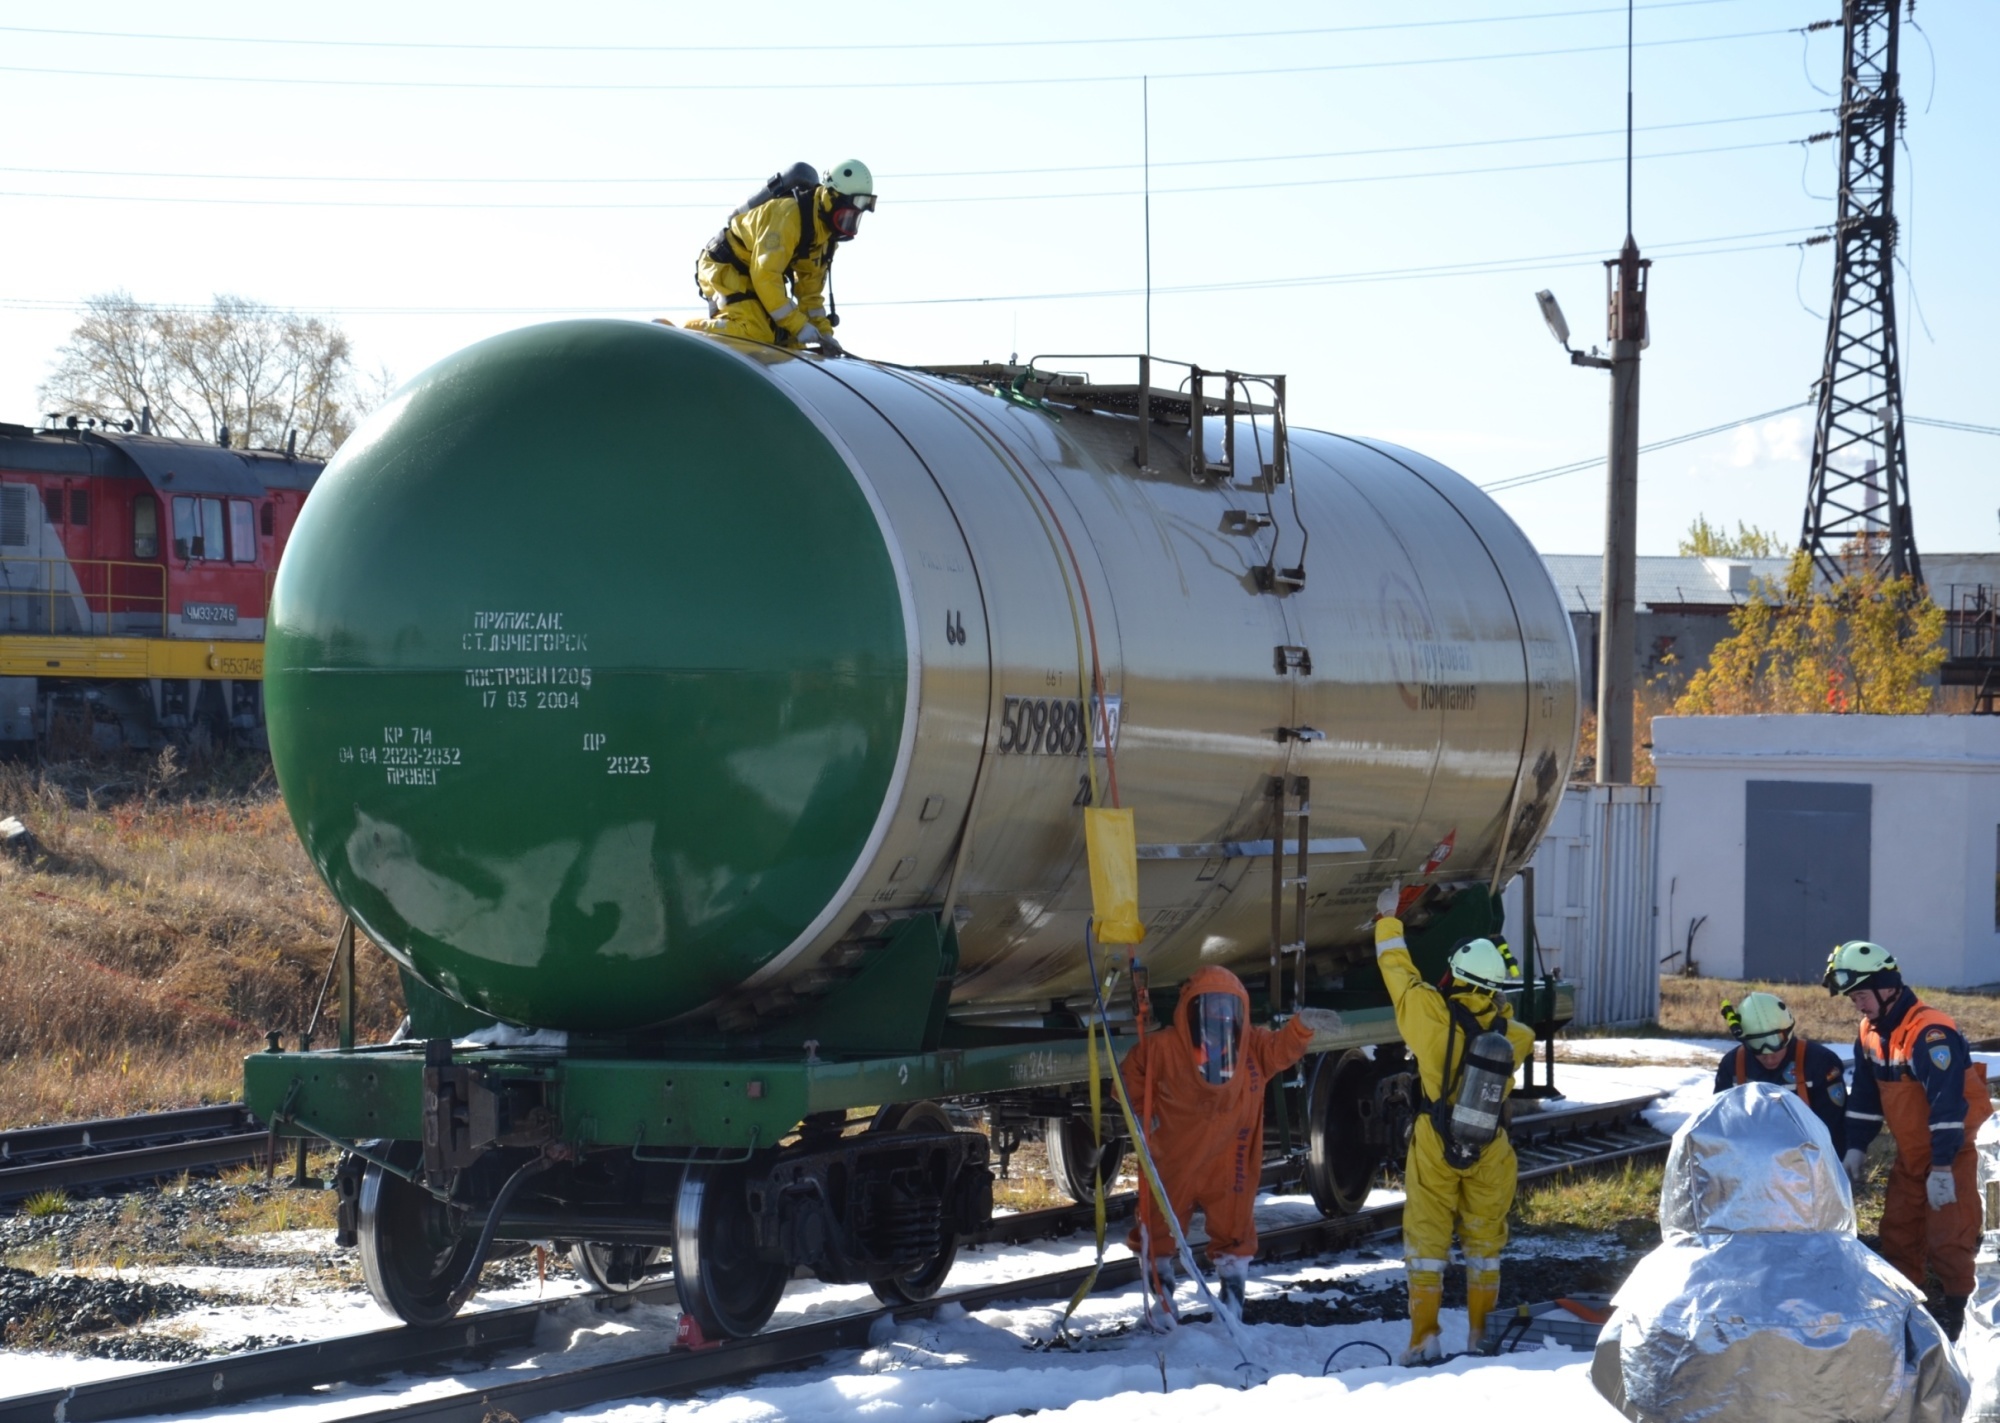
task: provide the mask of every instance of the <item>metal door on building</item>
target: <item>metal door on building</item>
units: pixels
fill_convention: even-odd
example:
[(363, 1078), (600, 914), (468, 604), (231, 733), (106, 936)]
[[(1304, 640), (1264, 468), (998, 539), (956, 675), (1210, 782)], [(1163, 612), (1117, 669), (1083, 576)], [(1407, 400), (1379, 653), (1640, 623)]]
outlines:
[(1865, 783), (1750, 781), (1746, 783), (1744, 974), (1747, 978), (1809, 983), (1821, 980), (1829, 951), (1844, 940), (1869, 937), (1872, 786)]

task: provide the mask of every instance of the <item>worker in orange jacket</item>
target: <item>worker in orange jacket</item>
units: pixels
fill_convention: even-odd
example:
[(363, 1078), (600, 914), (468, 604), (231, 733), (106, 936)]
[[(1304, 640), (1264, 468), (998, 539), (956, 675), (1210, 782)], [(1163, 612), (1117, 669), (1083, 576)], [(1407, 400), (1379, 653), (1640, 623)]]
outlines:
[[(1200, 968), (1183, 986), (1170, 1029), (1143, 1033), (1121, 1063), (1121, 1073), (1167, 1197), (1183, 1231), (1197, 1209), (1205, 1214), (1209, 1254), (1225, 1304), (1240, 1313), (1249, 1261), (1254, 1257), (1257, 1239), (1253, 1211), (1263, 1163), (1263, 1114), (1269, 1080), (1303, 1057), (1315, 1030), (1336, 1030), (1340, 1019), (1328, 1010), (1306, 1009), (1276, 1030), (1251, 1024), (1249, 995), (1238, 977), (1223, 967)], [(1127, 1243), (1146, 1263), (1161, 1299), (1171, 1316), (1174, 1234), (1151, 1191), (1141, 1188), (1137, 1222)]]
[(1904, 984), (1896, 960), (1880, 945), (1855, 939), (1836, 947), (1829, 958), (1824, 980), (1830, 993), (1846, 995), (1862, 1015), (1855, 1050), (1854, 1080), (1847, 1099), (1845, 1168), (1857, 1188), (1862, 1182), (1866, 1149), (1886, 1122), (1897, 1147), (1879, 1232), (1879, 1251), (1886, 1260), (1921, 1290), (1928, 1267), (1936, 1272), (1944, 1294), (1936, 1322), (1956, 1341), (1974, 1282), (1974, 1261), (1982, 1230), (1974, 1137), (1992, 1110), (1983, 1066), (1972, 1063), (1967, 1043), (1949, 1016), (1918, 999)]

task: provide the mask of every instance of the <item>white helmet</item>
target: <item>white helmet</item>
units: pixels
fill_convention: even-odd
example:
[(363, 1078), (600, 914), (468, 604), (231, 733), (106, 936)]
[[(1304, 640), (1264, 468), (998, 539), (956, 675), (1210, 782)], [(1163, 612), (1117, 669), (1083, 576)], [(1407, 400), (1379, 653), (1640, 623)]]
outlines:
[(1465, 941), (1452, 951), (1449, 962), (1452, 975), (1457, 979), (1493, 991), (1500, 991), (1521, 986), (1522, 980), (1519, 967), (1505, 943), (1482, 937)]
[(1884, 947), (1870, 941), (1852, 940), (1838, 945), (1829, 955), (1823, 980), (1830, 994), (1836, 996), (1867, 988), (1901, 988), (1902, 980), (1897, 961)]
[(875, 191), (871, 172), (866, 164), (856, 158), (839, 163), (828, 170), (822, 183), (836, 195), (852, 198), (862, 196), (873, 197)]
[(1773, 994), (1759, 991), (1746, 995), (1739, 1006), (1724, 1002), (1722, 1012), (1734, 1036), (1757, 1052), (1777, 1051), (1794, 1030), (1796, 1020), (1783, 1001)]

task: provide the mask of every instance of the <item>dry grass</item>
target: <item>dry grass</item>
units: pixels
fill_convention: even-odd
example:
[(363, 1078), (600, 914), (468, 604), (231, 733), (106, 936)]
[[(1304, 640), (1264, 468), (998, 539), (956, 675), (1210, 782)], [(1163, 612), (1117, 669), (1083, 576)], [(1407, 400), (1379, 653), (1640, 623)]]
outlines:
[[(1669, 976), (1661, 978), (1659, 1026), (1664, 1033), (1677, 1036), (1727, 1037), (1727, 1029), (1719, 1013), (1722, 999), (1739, 1002), (1744, 994), (1754, 991), (1773, 992), (1785, 1002), (1802, 1030), (1811, 1040), (1843, 1044), (1854, 1040), (1858, 1018), (1854, 1009), (1844, 997), (1831, 997), (1820, 984), (1788, 984), (1728, 979)], [(1977, 1040), (2000, 1037), (2000, 997), (1918, 988), (1917, 992), (1926, 1001), (1950, 1014), (1968, 1039)]]
[[(313, 1010), (341, 917), (298, 844), (262, 756), (221, 757), (189, 765), (169, 751), (156, 758), (95, 759), (46, 766), (0, 765), (0, 815), (20, 815), (41, 843), (33, 860), (0, 862), (0, 1127), (190, 1105), (240, 1096), (240, 1058), (261, 1047), (267, 1028), (296, 1036)], [(399, 989), (386, 958), (364, 950), (358, 963), (365, 1030), (385, 1032), (401, 1014)]]
[(1513, 1214), (1517, 1225), (1542, 1230), (1572, 1230), (1643, 1235), (1650, 1231), (1656, 1242), (1659, 1199), (1663, 1181), (1662, 1163), (1637, 1164), (1628, 1161), (1618, 1170), (1569, 1172), (1529, 1184), (1517, 1196)]

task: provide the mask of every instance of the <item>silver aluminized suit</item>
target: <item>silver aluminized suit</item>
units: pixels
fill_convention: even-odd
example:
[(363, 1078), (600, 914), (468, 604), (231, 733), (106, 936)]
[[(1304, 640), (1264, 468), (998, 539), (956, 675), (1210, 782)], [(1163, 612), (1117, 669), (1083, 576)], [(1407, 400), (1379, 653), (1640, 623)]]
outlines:
[(1636, 1423), (1768, 1423), (1777, 1418), (1855, 1423), (1957, 1423), (1966, 1408), (1969, 1387), (1942, 1332), (1924, 1308), (1922, 1293), (1857, 1239), (1851, 1191), (1826, 1130), (1793, 1091), (1754, 1082), (1716, 1095), (1687, 1121), (1673, 1138), (1661, 1199), (1662, 1244), (1644, 1259), (1618, 1292), (1595, 1352), (1591, 1380), (1604, 1397)]

